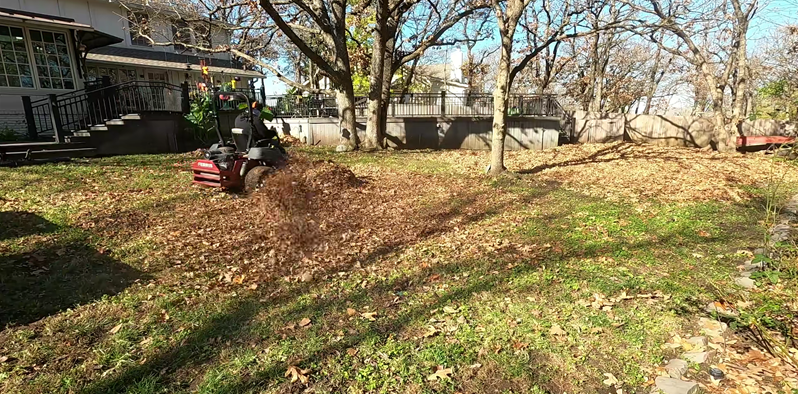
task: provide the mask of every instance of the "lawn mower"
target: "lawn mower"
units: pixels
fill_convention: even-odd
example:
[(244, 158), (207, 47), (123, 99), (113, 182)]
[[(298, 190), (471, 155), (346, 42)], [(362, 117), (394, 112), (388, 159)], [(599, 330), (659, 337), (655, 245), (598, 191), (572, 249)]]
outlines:
[[(204, 158), (192, 163), (193, 179), (192, 183), (205, 186), (237, 191), (244, 189), (251, 190), (261, 186), (264, 178), (282, 165), (286, 161), (286, 156), (277, 139), (266, 139), (253, 141), (253, 135), (256, 129), (256, 122), (262, 122), (261, 118), (254, 115), (252, 102), (245, 94), (237, 92), (222, 92), (216, 92), (211, 104), (217, 137), (219, 142), (212, 145), (204, 154)], [(246, 103), (246, 111), (248, 111), (248, 128), (232, 128), (232, 139), (227, 142), (221, 132), (221, 127), (215, 100), (216, 96), (223, 100), (238, 99)]]

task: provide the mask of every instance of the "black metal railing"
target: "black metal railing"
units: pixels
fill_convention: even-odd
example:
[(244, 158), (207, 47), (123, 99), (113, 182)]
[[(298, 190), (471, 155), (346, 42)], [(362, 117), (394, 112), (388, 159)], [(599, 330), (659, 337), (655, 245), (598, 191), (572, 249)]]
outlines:
[[(464, 116), (494, 116), (493, 96), (489, 94), (464, 94), (460, 95), (435, 93), (409, 93), (405, 94), (391, 94), (388, 103), (388, 115), (398, 117)], [(283, 95), (281, 96), (268, 96), (263, 99), (257, 98), (278, 117), (338, 117), (338, 109), (336, 97), (327, 95)], [(532, 116), (561, 117), (564, 113), (555, 96), (545, 95), (518, 95), (510, 95), (507, 112), (508, 116)], [(364, 96), (356, 96), (354, 105), (356, 116), (366, 116), (368, 98)]]
[(26, 116), (32, 119), (38, 137), (54, 135), (59, 142), (62, 135), (88, 129), (93, 126), (102, 125), (109, 120), (118, 119), (126, 115), (147, 112), (184, 112), (183, 90), (180, 86), (158, 81), (130, 81), (119, 84), (88, 88), (58, 95), (50, 95), (46, 98), (30, 102), (30, 108), (26, 108)]

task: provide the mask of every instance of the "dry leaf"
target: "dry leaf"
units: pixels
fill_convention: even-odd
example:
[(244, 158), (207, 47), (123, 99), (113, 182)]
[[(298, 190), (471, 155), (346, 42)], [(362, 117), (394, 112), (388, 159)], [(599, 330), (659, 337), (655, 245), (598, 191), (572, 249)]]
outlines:
[(285, 326), (284, 329), (287, 330), (294, 330), (296, 328), (296, 324), (297, 323), (291, 322)]
[(357, 312), (356, 310), (351, 308), (347, 308), (346, 311), (347, 315), (349, 316), (353, 316), (358, 313)]
[(457, 309), (454, 308), (449, 306), (445, 306), (443, 309), (444, 312), (450, 314), (452, 314), (457, 313)]
[(559, 324), (555, 323), (556, 324), (553, 324), (549, 332), (551, 335), (558, 336), (563, 336), (567, 334), (562, 328)]
[(9, 358), (8, 356), (1, 356), (0, 359), (0, 363), (2, 363), (6, 362)]
[(363, 312), (365, 313), (361, 313), (361, 316), (366, 319), (371, 321), (375, 321), (376, 319), (377, 313), (375, 312)]
[(242, 284), (245, 278), (245, 275), (240, 275), (242, 276), (237, 276), (233, 279), (233, 283), (236, 284)]
[(604, 373), (603, 375), (607, 377), (607, 379), (603, 380), (604, 385), (612, 386), (617, 385), (619, 381), (617, 379), (612, 373)]
[(297, 367), (292, 365), (293, 366), (289, 366), (284, 376), (287, 377), (291, 376), (291, 384), (299, 380), (303, 384), (307, 384), (309, 379), (306, 375), (311, 371), (308, 369), (301, 369)]
[(112, 334), (116, 334), (123, 326), (122, 322), (114, 327), (109, 331)]
[(256, 290), (258, 288), (258, 284), (253, 284), (249, 286), (249, 289), (252, 290)]
[(453, 368), (443, 368), (439, 367), (439, 369), (434, 373), (428, 376), (427, 379), (429, 381), (434, 381), (440, 379), (450, 379), (450, 376), (453, 372)]
[(306, 327), (310, 325), (311, 324), (311, 320), (307, 317), (300, 320), (299, 325), (301, 327)]
[(346, 351), (346, 353), (350, 356), (354, 357), (358, 352), (358, 349), (354, 348), (348, 348)]

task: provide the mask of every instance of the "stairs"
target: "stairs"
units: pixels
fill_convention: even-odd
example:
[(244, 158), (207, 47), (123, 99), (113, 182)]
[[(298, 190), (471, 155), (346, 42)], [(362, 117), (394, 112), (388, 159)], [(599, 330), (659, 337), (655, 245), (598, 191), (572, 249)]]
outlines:
[[(75, 131), (63, 137), (64, 142), (32, 142), (10, 143), (0, 143), (0, 165), (8, 164), (14, 162), (26, 162), (31, 163), (79, 157), (90, 157), (99, 154), (103, 154), (100, 147), (109, 137), (113, 138), (112, 133), (124, 131), (126, 126), (141, 120), (141, 116), (136, 113), (109, 120), (102, 124), (90, 126), (86, 129)], [(21, 163), (12, 163), (16, 165)]]

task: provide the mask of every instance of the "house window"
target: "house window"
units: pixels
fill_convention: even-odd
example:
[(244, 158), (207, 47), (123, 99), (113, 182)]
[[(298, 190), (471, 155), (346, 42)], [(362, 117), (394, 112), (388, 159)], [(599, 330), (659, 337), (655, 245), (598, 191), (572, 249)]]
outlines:
[(25, 40), (23, 28), (0, 25), (0, 87), (11, 87), (34, 88), (34, 82)]
[(149, 24), (149, 17), (146, 13), (136, 12), (129, 12), (128, 15), (131, 44), (137, 46), (151, 46), (151, 41), (143, 36), (150, 36), (151, 32)]
[(46, 89), (66, 89), (71, 90), (75, 88), (74, 78), (72, 72), (72, 60), (69, 54), (66, 35), (61, 33), (30, 29), (29, 31), (32, 45), (37, 74), (41, 88)]
[(173, 41), (175, 50), (179, 50), (181, 51), (186, 49), (186, 45), (192, 45), (192, 34), (191, 30), (186, 22), (181, 20), (179, 20), (174, 22), (172, 26)]

